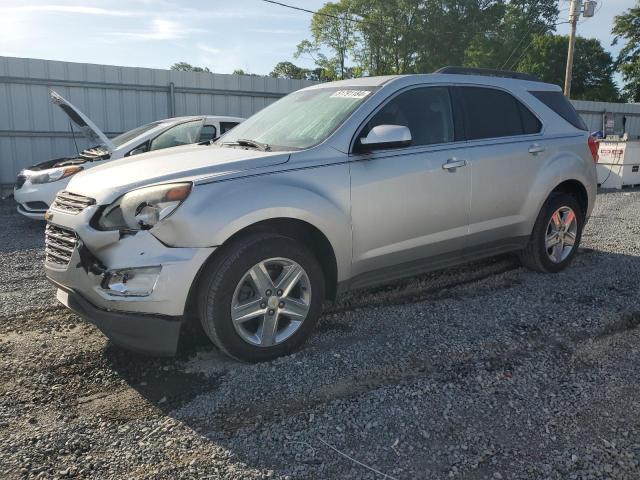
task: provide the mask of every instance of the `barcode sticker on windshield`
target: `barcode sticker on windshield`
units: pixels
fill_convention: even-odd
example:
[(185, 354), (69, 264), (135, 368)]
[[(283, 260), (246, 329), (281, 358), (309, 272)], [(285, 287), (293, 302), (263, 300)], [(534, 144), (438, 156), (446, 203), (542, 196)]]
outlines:
[(339, 90), (335, 92), (329, 97), (334, 98), (364, 98), (371, 92), (367, 90)]

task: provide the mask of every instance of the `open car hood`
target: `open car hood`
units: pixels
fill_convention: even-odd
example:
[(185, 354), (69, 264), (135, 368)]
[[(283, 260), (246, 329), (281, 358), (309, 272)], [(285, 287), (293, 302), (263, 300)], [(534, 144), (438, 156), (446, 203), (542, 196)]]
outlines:
[(114, 149), (115, 148), (113, 144), (99, 128), (82, 112), (56, 92), (54, 90), (50, 90), (50, 96), (53, 103), (59, 106), (62, 110), (82, 133), (86, 137), (94, 144), (99, 143), (103, 144), (108, 150), (110, 154)]

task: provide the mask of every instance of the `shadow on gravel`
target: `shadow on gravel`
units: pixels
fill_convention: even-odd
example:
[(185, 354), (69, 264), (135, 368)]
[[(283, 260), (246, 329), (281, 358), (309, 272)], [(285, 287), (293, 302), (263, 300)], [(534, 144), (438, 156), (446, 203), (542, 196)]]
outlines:
[[(109, 343), (103, 354), (106, 361), (113, 370), (117, 374), (134, 390), (165, 414), (189, 402), (199, 394), (215, 390), (219, 383), (221, 378), (202, 375), (204, 374), (186, 372), (177, 365), (177, 361), (194, 355), (199, 351), (207, 351), (203, 347), (192, 345), (175, 358), (155, 358), (130, 352)], [(213, 345), (209, 349), (213, 349)]]
[(13, 200), (0, 200), (0, 215), (6, 219), (10, 217), (11, 221), (9, 221), (0, 228), (0, 252), (16, 251), (33, 248), (44, 248), (44, 232), (45, 222), (33, 220), (27, 218), (20, 215), (15, 212), (16, 205)]

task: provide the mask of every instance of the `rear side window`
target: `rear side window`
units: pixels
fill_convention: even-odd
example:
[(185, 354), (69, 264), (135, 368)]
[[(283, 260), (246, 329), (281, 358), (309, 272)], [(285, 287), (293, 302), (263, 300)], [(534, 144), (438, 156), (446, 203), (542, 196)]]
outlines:
[(530, 91), (531, 94), (576, 128), (587, 131), (588, 129), (585, 123), (576, 111), (573, 106), (561, 92), (555, 91)]
[(509, 93), (495, 89), (479, 87), (456, 87), (463, 107), (464, 122), (467, 140), (504, 137), (538, 133), (541, 129), (541, 123), (524, 105)]

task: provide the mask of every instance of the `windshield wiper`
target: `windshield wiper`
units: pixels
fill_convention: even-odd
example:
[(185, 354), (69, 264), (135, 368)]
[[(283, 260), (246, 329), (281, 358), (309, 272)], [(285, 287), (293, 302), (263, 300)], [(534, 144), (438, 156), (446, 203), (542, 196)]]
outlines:
[(228, 142), (223, 142), (222, 145), (231, 145), (235, 144), (236, 145), (250, 147), (258, 149), (262, 151), (271, 151), (271, 147), (269, 144), (258, 142), (254, 140), (248, 139), (237, 139), (236, 141)]

